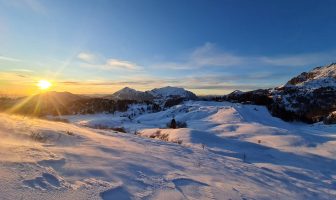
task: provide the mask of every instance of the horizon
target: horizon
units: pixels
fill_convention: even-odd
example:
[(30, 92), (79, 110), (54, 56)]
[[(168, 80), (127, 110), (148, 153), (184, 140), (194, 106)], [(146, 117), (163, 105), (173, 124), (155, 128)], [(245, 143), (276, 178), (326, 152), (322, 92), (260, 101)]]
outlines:
[(180, 87), (193, 92), (198, 95), (224, 95), (236, 90), (247, 91), (257, 89), (273, 88), (284, 84), (291, 78), (303, 72), (335, 61), (336, 51), (334, 38), (336, 13), (332, 11), (336, 6), (336, 1), (273, 1), (259, 0), (252, 2), (247, 0), (233, 1), (160, 1), (110, 1), (106, 0), (96, 1), (48, 1), (32, 0), (12, 1), (0, 0), (0, 86), (0, 95), (28, 96), (42, 91), (38, 86), (40, 80), (45, 80), (51, 85), (44, 89), (51, 91), (66, 91), (76, 94), (98, 95), (103, 94), (111, 94), (126, 86), (141, 91), (168, 86)]

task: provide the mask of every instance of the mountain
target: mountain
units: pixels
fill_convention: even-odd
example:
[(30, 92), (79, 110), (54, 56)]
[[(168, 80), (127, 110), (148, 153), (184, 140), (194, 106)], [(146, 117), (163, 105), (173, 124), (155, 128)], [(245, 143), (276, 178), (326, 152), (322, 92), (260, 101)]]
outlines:
[(143, 92), (127, 87), (124, 88), (118, 91), (111, 95), (103, 97), (107, 99), (118, 100), (130, 100), (140, 102), (147, 101), (158, 104), (162, 107), (170, 107), (178, 104), (185, 100), (193, 100), (197, 99), (197, 96), (193, 93), (183, 88), (167, 86), (168, 87), (156, 88), (152, 90)]
[(304, 72), (288, 81), (284, 86), (276, 89), (272, 92), (274, 103), (270, 105), (271, 112), (276, 116), (291, 120), (296, 119), (311, 123), (326, 120), (336, 109), (336, 63), (316, 68), (308, 72)]
[(261, 90), (257, 90), (246, 92), (234, 92), (223, 97), (223, 100), (263, 105), (267, 106), (272, 114), (273, 115), (289, 121), (296, 120), (312, 123), (321, 121), (325, 121), (327, 123), (331, 123), (335, 121), (336, 115), (332, 112), (336, 111), (336, 64), (332, 62), (332, 64), (315, 68), (308, 72), (304, 72), (291, 79), (283, 86), (271, 89)]
[(20, 113), (24, 114), (40, 116), (50, 114), (55, 115), (68, 114), (68, 105), (72, 103), (81, 99), (85, 99), (86, 97), (80, 95), (76, 95), (68, 92), (59, 92), (51, 91), (49, 92), (42, 93), (35, 95), (16, 99), (8, 100), (5, 106), (2, 106), (2, 110), (4, 110), (15, 113)]
[(124, 87), (124, 88), (118, 91), (111, 95), (103, 97), (105, 98), (115, 100), (127, 100), (144, 101), (152, 101), (154, 98), (154, 96), (147, 92), (142, 92), (128, 87)]
[(186, 100), (196, 100), (197, 98), (197, 96), (193, 93), (183, 88), (167, 86), (168, 87), (156, 88), (148, 92), (151, 94), (155, 97), (154, 101), (163, 108), (166, 108), (174, 106), (179, 104)]
[(166, 99), (169, 98), (178, 97), (190, 100), (195, 99), (198, 97), (193, 93), (183, 88), (167, 86), (168, 87), (156, 88), (148, 92), (151, 94), (156, 98)]
[(312, 70), (308, 72), (304, 72), (288, 81), (285, 86), (286, 87), (298, 87), (310, 89), (316, 89), (322, 87), (336, 87), (336, 63), (332, 63), (332, 64), (324, 66), (317, 67)]

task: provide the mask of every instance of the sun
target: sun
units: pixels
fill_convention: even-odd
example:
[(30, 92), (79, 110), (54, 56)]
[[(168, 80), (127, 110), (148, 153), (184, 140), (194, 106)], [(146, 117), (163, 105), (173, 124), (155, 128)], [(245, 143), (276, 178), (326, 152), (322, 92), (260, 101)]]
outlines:
[(52, 84), (48, 81), (46, 80), (39, 80), (37, 84), (37, 87), (38, 85), (39, 89), (44, 90), (46, 90), (51, 87)]

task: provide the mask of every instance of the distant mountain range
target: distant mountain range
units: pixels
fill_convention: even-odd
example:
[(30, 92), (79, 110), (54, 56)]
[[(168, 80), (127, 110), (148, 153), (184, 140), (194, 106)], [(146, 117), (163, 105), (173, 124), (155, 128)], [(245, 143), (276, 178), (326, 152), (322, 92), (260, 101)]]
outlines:
[(167, 86), (169, 87), (157, 88), (147, 92), (138, 91), (128, 87), (126, 87), (112, 94), (101, 97), (91, 97), (73, 94), (68, 92), (47, 92), (23, 98), (12, 99), (8, 98), (0, 98), (0, 110), (23, 114), (40, 116), (51, 115), (84, 114), (90, 114), (104, 112), (112, 113), (116, 111), (125, 111), (130, 104), (141, 103), (148, 104), (151, 111), (155, 111), (178, 104), (185, 100), (193, 100), (197, 99), (197, 96), (191, 92), (181, 88), (173, 87)]
[(116, 100), (127, 100), (146, 101), (151, 101), (156, 100), (161, 101), (165, 101), (169, 99), (176, 98), (182, 98), (186, 100), (198, 99), (197, 98), (197, 96), (193, 93), (189, 91), (182, 88), (168, 86), (166, 87), (160, 88), (156, 88), (152, 90), (143, 92), (127, 87), (124, 88), (118, 91), (111, 95), (105, 96), (104, 98)]
[[(336, 123), (336, 63), (332, 64), (315, 68), (308, 72), (304, 72), (289, 80), (285, 85), (274, 88), (257, 90), (245, 92), (240, 91), (236, 91), (224, 96), (206, 98), (206, 100), (225, 101), (262, 105), (266, 105), (272, 115), (276, 116), (288, 121), (297, 120), (312, 123), (324, 120), (325, 123)], [(126, 111), (129, 105), (139, 103), (146, 104), (150, 112), (158, 111), (181, 103), (186, 100), (195, 100), (199, 99), (195, 94), (182, 88), (167, 86), (168, 87), (158, 88), (144, 92), (126, 87), (110, 95), (98, 97), (91, 97), (72, 94), (68, 92), (48, 92), (25, 98), (9, 99), (11, 98), (0, 98), (0, 110), (26, 114), (31, 114), (40, 116), (49, 115), (82, 114), (88, 114), (104, 112), (112, 113), (116, 111)]]

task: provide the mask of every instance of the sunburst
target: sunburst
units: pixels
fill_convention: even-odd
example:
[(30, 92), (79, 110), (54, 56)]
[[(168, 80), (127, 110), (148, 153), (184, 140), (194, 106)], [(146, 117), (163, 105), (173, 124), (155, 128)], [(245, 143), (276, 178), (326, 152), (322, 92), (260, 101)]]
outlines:
[(37, 84), (37, 85), (39, 88), (39, 89), (43, 90), (47, 90), (48, 89), (52, 86), (51, 82), (50, 82), (46, 80), (39, 80)]

